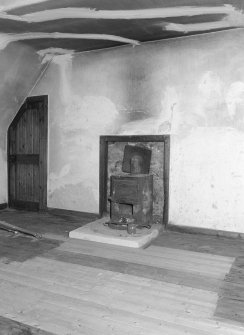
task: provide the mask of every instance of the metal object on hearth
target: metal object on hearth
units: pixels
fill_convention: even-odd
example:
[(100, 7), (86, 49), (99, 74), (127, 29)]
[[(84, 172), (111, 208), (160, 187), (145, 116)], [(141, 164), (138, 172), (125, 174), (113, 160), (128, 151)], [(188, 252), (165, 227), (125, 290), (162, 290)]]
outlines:
[(128, 223), (127, 226), (127, 230), (128, 234), (135, 235), (136, 234), (136, 230), (137, 226), (135, 223)]

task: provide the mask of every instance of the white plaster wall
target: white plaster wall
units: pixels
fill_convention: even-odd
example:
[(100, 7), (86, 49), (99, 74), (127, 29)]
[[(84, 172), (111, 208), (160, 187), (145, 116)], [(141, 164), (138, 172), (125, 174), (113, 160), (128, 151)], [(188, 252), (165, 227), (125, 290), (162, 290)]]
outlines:
[(171, 134), (170, 207), (170, 221), (175, 224), (244, 232), (242, 203), (244, 203), (244, 161), (243, 157), (244, 123), (243, 113), (244, 109), (244, 29), (230, 31), (145, 44), (136, 48), (126, 47), (82, 54), (73, 57), (67, 56), (57, 57), (44, 78), (36, 88), (35, 94), (49, 94), (50, 131), (49, 136), (49, 183), (48, 206), (91, 212), (98, 212), (98, 182), (99, 136), (105, 134)]
[(244, 162), (244, 134), (232, 128), (210, 127), (199, 127), (192, 130), (188, 137), (181, 139), (177, 136), (173, 136), (171, 158), (170, 219), (175, 224), (197, 227), (202, 227), (239, 232), (244, 232), (243, 224), (244, 212), (244, 176), (243, 172)]

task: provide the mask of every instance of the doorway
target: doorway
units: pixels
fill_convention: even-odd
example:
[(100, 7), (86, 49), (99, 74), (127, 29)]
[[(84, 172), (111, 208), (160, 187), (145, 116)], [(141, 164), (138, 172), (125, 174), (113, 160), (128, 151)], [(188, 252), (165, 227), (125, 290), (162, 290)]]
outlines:
[(48, 126), (48, 96), (44, 96), (40, 96), (28, 97), (23, 104), (8, 129), (8, 197), (9, 207), (17, 209), (31, 210), (35, 211), (47, 209), (47, 148)]

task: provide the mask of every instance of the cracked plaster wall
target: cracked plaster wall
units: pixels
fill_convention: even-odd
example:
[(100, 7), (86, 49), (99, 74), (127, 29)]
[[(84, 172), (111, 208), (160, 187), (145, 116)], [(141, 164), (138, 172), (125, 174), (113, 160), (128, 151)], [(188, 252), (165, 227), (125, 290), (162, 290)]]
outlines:
[(229, 31), (150, 43), (135, 47), (125, 47), (80, 54), (72, 56), (67, 55), (56, 57), (45, 76), (36, 88), (35, 94), (49, 94), (49, 113), (50, 117), (49, 144), (49, 177), (48, 206), (91, 212), (98, 212), (99, 135), (107, 134), (171, 134), (170, 205), (170, 221), (175, 224), (244, 232), (244, 186), (244, 29), (237, 29)]

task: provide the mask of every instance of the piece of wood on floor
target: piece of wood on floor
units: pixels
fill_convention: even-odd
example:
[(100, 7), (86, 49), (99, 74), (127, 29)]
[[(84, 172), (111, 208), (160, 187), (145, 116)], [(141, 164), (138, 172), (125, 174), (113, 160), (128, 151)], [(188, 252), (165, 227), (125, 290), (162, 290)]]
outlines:
[(0, 334), (3, 335), (54, 335), (54, 334), (37, 328), (29, 326), (24, 324), (2, 316), (0, 316)]

